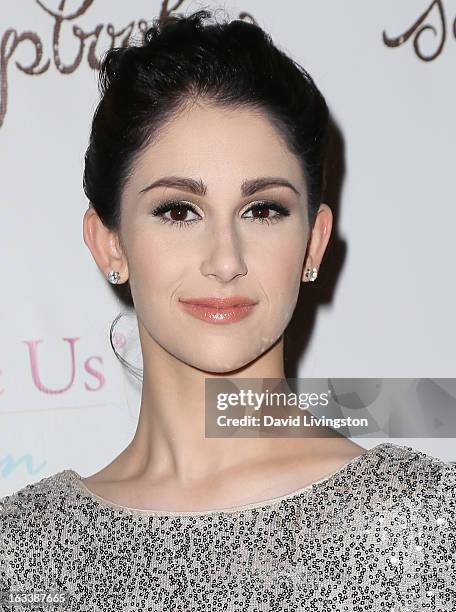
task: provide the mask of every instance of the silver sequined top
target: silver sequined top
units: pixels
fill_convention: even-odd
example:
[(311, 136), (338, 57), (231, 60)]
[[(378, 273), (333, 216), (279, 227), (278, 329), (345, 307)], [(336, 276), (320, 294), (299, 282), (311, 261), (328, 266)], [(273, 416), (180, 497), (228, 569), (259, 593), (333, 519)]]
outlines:
[[(0, 500), (0, 590), (9, 590), (17, 598), (40, 597), (40, 592), (66, 598), (64, 605), (38, 604), (38, 610), (80, 611), (241, 612), (315, 611), (456, 612), (456, 466), (409, 447), (384, 442), (346, 464), (337, 472), (288, 495), (248, 505), (218, 510), (175, 512), (132, 509), (104, 500), (85, 488), (78, 473), (70, 468), (35, 482)], [(30, 604), (18, 604), (11, 608), (0, 609), (31, 610)]]

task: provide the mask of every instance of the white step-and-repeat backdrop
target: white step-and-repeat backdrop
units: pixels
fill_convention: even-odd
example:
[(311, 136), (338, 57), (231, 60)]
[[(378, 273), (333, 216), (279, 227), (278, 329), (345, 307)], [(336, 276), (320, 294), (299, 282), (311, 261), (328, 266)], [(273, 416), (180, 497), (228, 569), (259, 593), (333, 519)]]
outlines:
[[(114, 3), (107, 0), (3, 0), (0, 9), (1, 50), (0, 65), (1, 278), (0, 411), (0, 497), (69, 466), (86, 476), (106, 465), (129, 443), (135, 431), (140, 399), (140, 384), (125, 373), (108, 343), (110, 324), (123, 307), (97, 268), (82, 238), (82, 217), (88, 205), (82, 189), (83, 158), (92, 117), (98, 98), (96, 65), (104, 51), (138, 33), (139, 24), (175, 7), (185, 13), (201, 8), (223, 8), (230, 17), (246, 15), (270, 32), (275, 42), (308, 69), (327, 99), (334, 122), (326, 200), (335, 212), (334, 234), (317, 282), (298, 302), (301, 313), (293, 327), (289, 377), (352, 377), (451, 378), (455, 376), (455, 250), (456, 210), (454, 192), (456, 5), (448, 0), (383, 0), (375, 2), (322, 0), (247, 0), (216, 2), (141, 0)], [(127, 352), (129, 361), (141, 366), (134, 316), (123, 317), (114, 338), (117, 350)], [(447, 460), (456, 461), (454, 438), (392, 438)], [(455, 401), (449, 389), (435, 383), (442, 393), (431, 396), (455, 410)], [(356, 438), (366, 449), (383, 440)]]

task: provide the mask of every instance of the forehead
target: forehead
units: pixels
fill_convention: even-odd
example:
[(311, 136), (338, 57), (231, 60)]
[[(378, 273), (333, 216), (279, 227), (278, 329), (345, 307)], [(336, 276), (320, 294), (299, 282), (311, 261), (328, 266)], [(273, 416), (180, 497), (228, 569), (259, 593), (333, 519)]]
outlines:
[(235, 181), (237, 188), (245, 178), (264, 175), (283, 176), (304, 188), (304, 180), (299, 159), (288, 148), (282, 136), (266, 115), (257, 110), (249, 108), (223, 108), (199, 102), (192, 105), (177, 114), (161, 127), (157, 135), (137, 159), (133, 171), (132, 181), (136, 182), (158, 178), (165, 174), (184, 174), (203, 178), (209, 185)]

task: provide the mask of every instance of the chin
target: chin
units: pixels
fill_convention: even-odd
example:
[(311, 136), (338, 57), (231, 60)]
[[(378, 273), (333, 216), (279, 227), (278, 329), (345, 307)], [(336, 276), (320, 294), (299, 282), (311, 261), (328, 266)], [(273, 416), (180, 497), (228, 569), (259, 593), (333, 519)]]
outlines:
[(241, 341), (225, 338), (200, 339), (199, 343), (192, 342), (180, 347), (175, 346), (170, 352), (181, 361), (192, 367), (209, 374), (231, 374), (235, 377), (236, 373), (248, 367), (268, 351), (280, 337), (280, 333), (278, 336), (263, 336), (252, 338), (251, 343), (246, 343), (245, 338)]
[(199, 367), (200, 370), (209, 374), (224, 375), (230, 375), (234, 377), (248, 364), (243, 364), (241, 361), (239, 364), (231, 365), (221, 365), (218, 367), (214, 367), (214, 365), (207, 365), (207, 367)]
[(195, 356), (190, 360), (185, 360), (188, 364), (204, 372), (215, 374), (230, 374), (234, 377), (255, 362), (265, 352), (258, 350), (252, 354), (251, 352), (239, 354), (239, 353), (229, 357), (226, 353), (222, 352), (217, 354), (217, 357), (209, 357), (206, 355), (203, 359), (195, 360)]

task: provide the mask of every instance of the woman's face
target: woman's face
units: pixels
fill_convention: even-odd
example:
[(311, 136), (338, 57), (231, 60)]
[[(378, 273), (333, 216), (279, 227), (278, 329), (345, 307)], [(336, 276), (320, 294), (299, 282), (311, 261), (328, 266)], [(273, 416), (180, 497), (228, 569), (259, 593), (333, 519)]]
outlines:
[[(158, 137), (138, 159), (122, 196), (120, 239), (127, 262), (131, 290), (143, 342), (155, 342), (176, 358), (203, 371), (217, 373), (228, 372), (245, 366), (269, 349), (282, 335), (293, 314), (301, 282), (309, 230), (307, 218), (307, 190), (298, 159), (286, 147), (280, 135), (266, 117), (248, 109), (227, 110), (207, 105), (195, 104), (166, 125)], [(201, 307), (194, 310), (210, 320), (195, 316), (181, 304), (181, 300), (205, 297), (227, 297), (242, 296), (255, 302), (244, 317), (222, 323), (223, 315), (213, 317)], [(190, 180), (201, 188), (196, 193), (175, 178)], [(158, 208), (170, 200), (180, 202), (181, 209)], [(254, 184), (266, 178), (278, 180), (283, 184)], [(146, 189), (153, 183), (166, 178), (168, 184)]]

